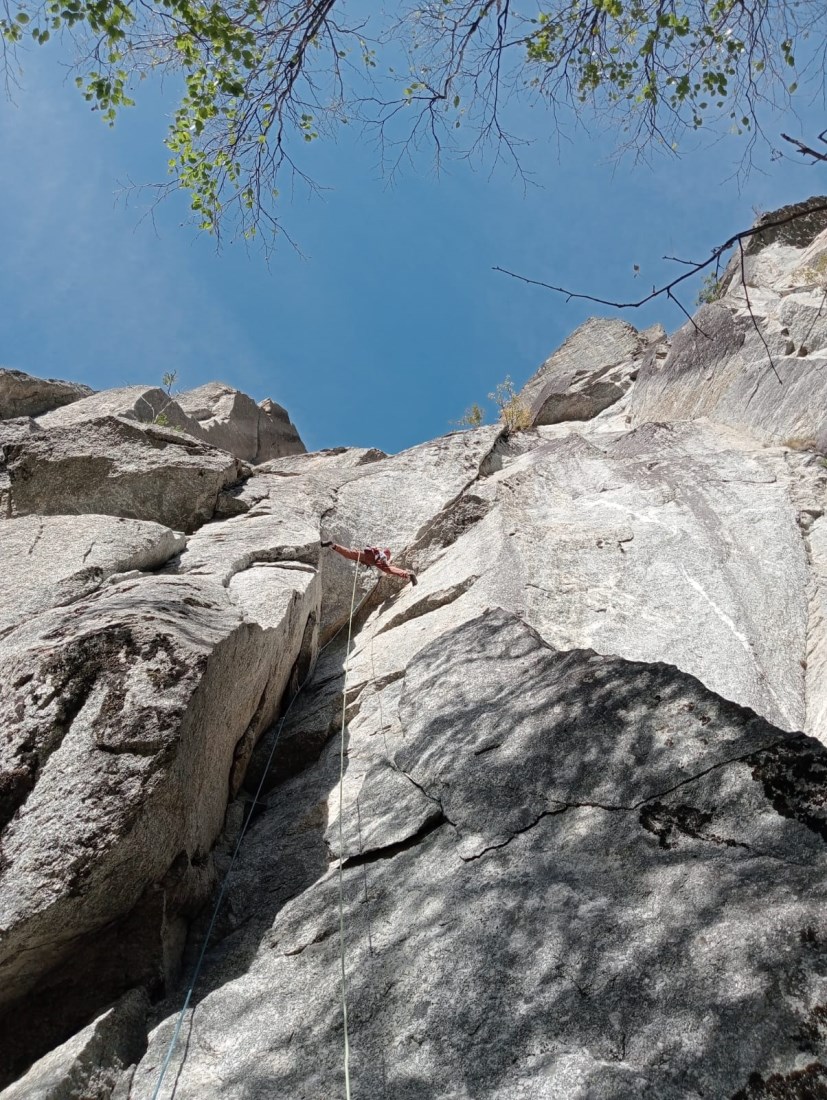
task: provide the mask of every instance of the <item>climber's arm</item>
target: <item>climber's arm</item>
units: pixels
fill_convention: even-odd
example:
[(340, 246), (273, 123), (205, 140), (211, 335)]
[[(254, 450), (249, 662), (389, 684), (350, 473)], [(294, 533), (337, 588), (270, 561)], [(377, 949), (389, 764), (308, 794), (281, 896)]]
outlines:
[(361, 562), (363, 558), (360, 551), (350, 549), (339, 545), (334, 542), (323, 542), (320, 544), (324, 547), (328, 547), (333, 550), (341, 556), (352, 561)]

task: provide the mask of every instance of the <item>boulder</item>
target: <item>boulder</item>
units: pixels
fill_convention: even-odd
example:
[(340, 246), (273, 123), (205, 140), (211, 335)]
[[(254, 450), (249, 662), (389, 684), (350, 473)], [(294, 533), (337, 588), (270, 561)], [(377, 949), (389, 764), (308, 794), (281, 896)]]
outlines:
[(4, 368), (0, 368), (0, 420), (23, 417), (36, 417), (62, 406), (75, 402), (90, 395), (94, 392), (86, 385), (52, 379), (42, 379), (31, 376), (21, 371)]
[(259, 403), (260, 414), (258, 423), (259, 439), (255, 462), (264, 462), (287, 455), (304, 453), (306, 449), (289, 417), (288, 411), (268, 397)]
[(79, 425), (105, 417), (119, 417), (140, 423), (153, 424), (182, 431), (195, 438), (206, 439), (196, 420), (187, 415), (173, 396), (158, 387), (129, 386), (102, 391), (75, 403), (71, 408), (58, 409), (39, 418), (38, 422), (41, 428), (50, 429)]
[(287, 455), (304, 453), (305, 448), (285, 409), (268, 398), (258, 405), (247, 395), (223, 383), (213, 382), (178, 395), (176, 399), (182, 410), (198, 424), (202, 438), (246, 461), (256, 464)]
[(171, 429), (148, 425), (140, 427), (123, 418), (108, 416), (41, 432), (8, 444), (0, 444), (8, 480), (9, 507), (13, 515), (95, 513), (154, 521), (177, 530), (191, 531), (213, 516), (220, 492), (237, 481), (244, 471), (237, 459)]
[(204, 900), (213, 882), (211, 849), (222, 828), (227, 801), (237, 790), (253, 745), (275, 717), (305, 640), (308, 620), (319, 615), (316, 571), (283, 567), (260, 570), (255, 580), (242, 573), (226, 588), (208, 578), (122, 574), (75, 603), (40, 613), (6, 632), (0, 652), (0, 721), (7, 735), (0, 747), (0, 1033), (3, 1037), (0, 1079), (8, 1078), (132, 985), (143, 984), (154, 994), (175, 974), (187, 918)]
[(44, 610), (73, 603), (91, 594), (111, 575), (136, 570), (157, 569), (186, 547), (186, 537), (158, 524), (101, 515), (59, 515), (55, 516), (27, 516), (0, 523), (0, 558), (4, 563), (3, 584), (0, 588), (0, 637), (11, 627)]
[(532, 426), (538, 426), (570, 421), (589, 420), (617, 402), (626, 394), (636, 377), (644, 359), (665, 355), (667, 344), (665, 331), (659, 325), (642, 333), (629, 324), (616, 319), (591, 318), (578, 328), (539, 369), (526, 384), (518, 397), (530, 408)]
[(145, 1051), (146, 1045), (144, 1038), (148, 1001), (143, 992), (132, 990), (75, 1036), (41, 1059), (19, 1080), (2, 1092), (3, 1100), (109, 1100), (123, 1071), (138, 1061)]
[(77, 425), (111, 416), (176, 429), (233, 455), (240, 460), (257, 464), (284, 456), (303, 453), (305, 449), (286, 411), (268, 398), (258, 405), (246, 394), (220, 383), (209, 383), (196, 389), (173, 395), (158, 387), (131, 386), (107, 390), (75, 402), (72, 408), (57, 409), (38, 418), (39, 427), (50, 429)]

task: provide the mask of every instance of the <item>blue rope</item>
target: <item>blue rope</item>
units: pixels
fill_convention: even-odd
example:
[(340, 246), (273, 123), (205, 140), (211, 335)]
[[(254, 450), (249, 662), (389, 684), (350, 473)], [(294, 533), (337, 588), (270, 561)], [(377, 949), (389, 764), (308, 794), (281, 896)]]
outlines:
[[(270, 769), (284, 723), (297, 699), (313, 674), (309, 674), (299, 687), (280, 720), (273, 743), (250, 809), (238, 838), (212, 914), (211, 918), (184, 1002), (178, 1016), (175, 1028), (167, 1050), (151, 1100), (158, 1100), (163, 1082), (176, 1047), (186, 1013), (191, 1001), (202, 967), (219, 912), (226, 893), (231, 875), (243, 840), (253, 816), (252, 810), (257, 803)], [(367, 593), (354, 613), (356, 578), (354, 576), (354, 589), (348, 624), (348, 650), (350, 643), (353, 615), (358, 612), (375, 590), (376, 586)], [(318, 658), (333, 642), (345, 627), (344, 621), (337, 631), (319, 651)], [(357, 576), (359, 565), (357, 562), (356, 572)], [(344, 728), (341, 735), (344, 740)]]

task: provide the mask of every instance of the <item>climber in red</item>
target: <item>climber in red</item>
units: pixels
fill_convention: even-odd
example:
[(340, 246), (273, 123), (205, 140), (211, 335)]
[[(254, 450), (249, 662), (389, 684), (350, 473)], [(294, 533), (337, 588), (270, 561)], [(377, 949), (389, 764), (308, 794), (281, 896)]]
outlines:
[(365, 565), (374, 567), (385, 574), (403, 578), (415, 586), (417, 582), (417, 576), (411, 571), (400, 568), (390, 564), (391, 552), (388, 548), (369, 547), (359, 550), (349, 549), (329, 540), (320, 542), (323, 548), (330, 548), (345, 558)]

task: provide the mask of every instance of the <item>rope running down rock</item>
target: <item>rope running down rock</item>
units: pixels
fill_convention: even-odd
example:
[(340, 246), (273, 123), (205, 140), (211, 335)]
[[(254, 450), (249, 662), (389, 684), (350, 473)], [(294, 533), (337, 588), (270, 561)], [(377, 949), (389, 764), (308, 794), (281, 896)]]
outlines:
[[(179, 1012), (176, 1023), (152, 1096), (151, 1100), (159, 1100), (161, 1089), (179, 1038), (183, 1023), (197, 984), (208, 947), (240, 848), (252, 818), (252, 809), (257, 803), (270, 769), (284, 724), (295, 702), (299, 698), (312, 675), (312, 670), (300, 685), (282, 716), (248, 814), (239, 835), (213, 911), (183, 1004)], [(342, 745), (340, 757), (340, 831), (339, 888), (340, 944), (342, 975), (342, 996), (345, 1050), (345, 1074), (346, 1100), (350, 1100), (349, 1055), (345, 979), (345, 957), (343, 923), (342, 877), (342, 823), (341, 818), (344, 765), (344, 714), (346, 703), (347, 677), (353, 618), (374, 593), (379, 581), (373, 586), (354, 611), (356, 589), (359, 566), (357, 562), (348, 625), (348, 637), (345, 664), (345, 679), (343, 695), (342, 730)], [(343, 624), (319, 651), (318, 657), (332, 644), (344, 628)]]

